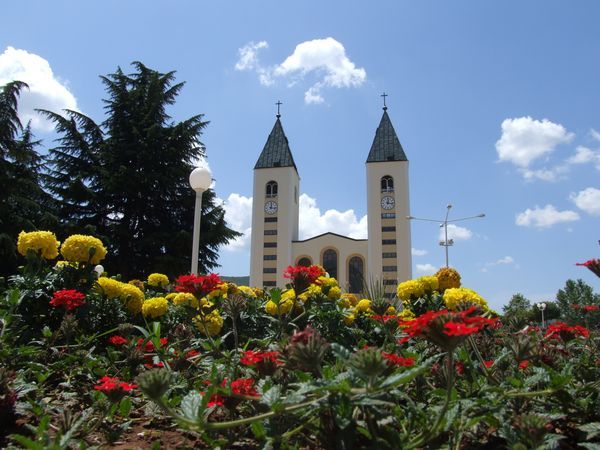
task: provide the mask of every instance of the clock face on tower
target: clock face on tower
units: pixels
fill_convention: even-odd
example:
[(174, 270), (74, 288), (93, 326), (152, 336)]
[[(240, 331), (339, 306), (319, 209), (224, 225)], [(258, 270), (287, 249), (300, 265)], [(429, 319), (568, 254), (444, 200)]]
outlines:
[(267, 201), (265, 204), (264, 209), (267, 214), (271, 215), (276, 213), (278, 209), (278, 206), (276, 202), (274, 201)]
[(386, 210), (389, 210), (394, 208), (395, 202), (394, 198), (390, 196), (384, 196), (381, 200), (381, 207)]

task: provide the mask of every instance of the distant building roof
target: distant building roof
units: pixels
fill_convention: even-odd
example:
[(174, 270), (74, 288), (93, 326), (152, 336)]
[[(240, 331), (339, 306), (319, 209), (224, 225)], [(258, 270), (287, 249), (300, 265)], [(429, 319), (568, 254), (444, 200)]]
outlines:
[(288, 167), (293, 166), (297, 170), (289, 145), (288, 140), (284, 132), (279, 116), (278, 116), (273, 128), (261, 153), (255, 165), (254, 169), (280, 167)]
[(407, 161), (406, 155), (401, 145), (387, 112), (387, 107), (384, 107), (384, 112), (374, 138), (368, 157), (367, 162), (402, 161)]

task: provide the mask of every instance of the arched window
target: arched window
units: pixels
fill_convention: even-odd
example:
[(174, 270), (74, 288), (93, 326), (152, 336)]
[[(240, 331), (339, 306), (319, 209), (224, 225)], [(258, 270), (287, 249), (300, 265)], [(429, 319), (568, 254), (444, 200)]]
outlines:
[(359, 293), (363, 291), (364, 273), (364, 263), (362, 258), (358, 256), (353, 256), (349, 261), (348, 273), (349, 287), (349, 293)]
[(338, 259), (336, 251), (332, 249), (328, 249), (323, 253), (323, 257), (322, 265), (325, 270), (329, 275), (329, 276), (333, 278), (337, 278)]
[(390, 176), (385, 176), (381, 178), (381, 191), (384, 192), (394, 192), (394, 185), (393, 178)]
[(303, 257), (298, 260), (297, 265), (300, 266), (308, 267), (312, 265), (312, 262), (310, 258), (306, 257)]
[(277, 197), (278, 193), (278, 187), (277, 182), (273, 181), (269, 181), (266, 185), (266, 197)]

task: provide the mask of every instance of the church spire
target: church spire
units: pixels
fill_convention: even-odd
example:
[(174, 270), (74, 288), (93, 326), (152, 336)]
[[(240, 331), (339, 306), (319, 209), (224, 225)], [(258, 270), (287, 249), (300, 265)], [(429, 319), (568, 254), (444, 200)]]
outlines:
[(280, 119), (281, 116), (279, 108), (282, 103), (277, 101), (278, 110), (275, 124), (255, 165), (254, 169), (280, 167), (293, 167), (297, 170), (289, 145), (288, 140), (284, 132)]
[(387, 112), (386, 98), (387, 94), (383, 93), (382, 96), (384, 100), (383, 113), (380, 123), (378, 127), (366, 162), (403, 161), (407, 161), (406, 155), (401, 145)]

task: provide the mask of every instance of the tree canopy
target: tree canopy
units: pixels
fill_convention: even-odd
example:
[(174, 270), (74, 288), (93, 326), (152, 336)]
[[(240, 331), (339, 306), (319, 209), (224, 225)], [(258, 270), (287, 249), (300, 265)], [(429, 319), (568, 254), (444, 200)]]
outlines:
[[(65, 233), (85, 229), (92, 230), (107, 242), (110, 251), (105, 264), (111, 273), (119, 273), (126, 277), (141, 277), (149, 270), (175, 275), (189, 271), (192, 239), (194, 192), (188, 184), (188, 176), (205, 152), (200, 137), (207, 123), (200, 114), (176, 123), (167, 112), (167, 107), (174, 104), (185, 83), (175, 83), (175, 72), (162, 73), (148, 68), (140, 62), (133, 62), (134, 74), (125, 74), (119, 67), (115, 73), (100, 77), (108, 95), (104, 100), (106, 117), (100, 125), (79, 112), (67, 110), (60, 114), (50, 111), (40, 111), (54, 122), (58, 134), (57, 145), (50, 149), (49, 189), (57, 197), (59, 216)], [(203, 195), (199, 269), (205, 272), (217, 267), (217, 248), (240, 234), (226, 226), (223, 208), (217, 204), (214, 192), (210, 190)]]

